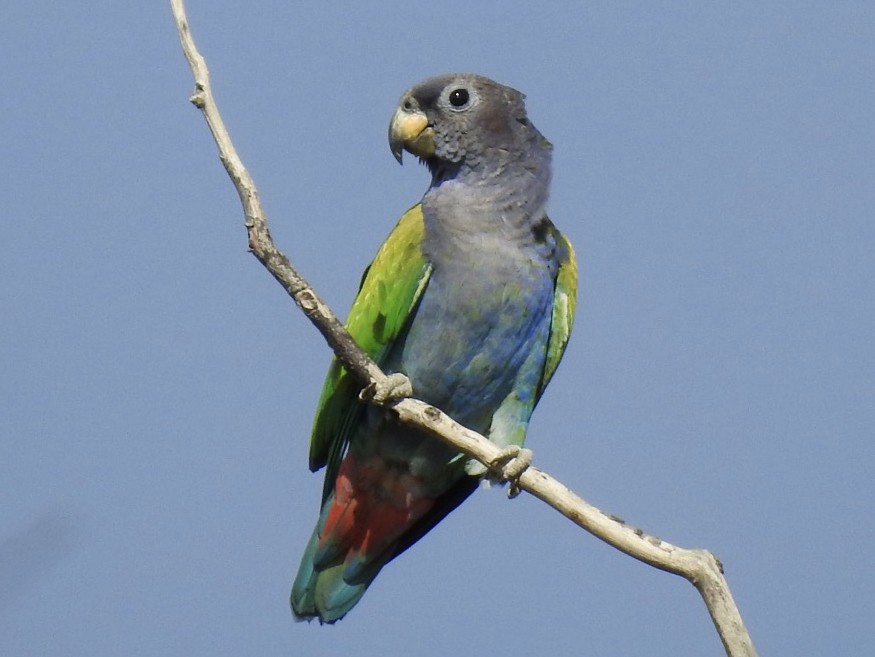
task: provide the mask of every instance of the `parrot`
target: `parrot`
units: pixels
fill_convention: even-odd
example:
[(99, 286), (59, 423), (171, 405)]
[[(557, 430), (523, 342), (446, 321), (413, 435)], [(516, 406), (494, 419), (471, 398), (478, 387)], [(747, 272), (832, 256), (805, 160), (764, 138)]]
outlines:
[[(546, 216), (553, 146), (528, 119), (523, 93), (477, 74), (444, 74), (424, 80), (403, 93), (389, 124), (389, 146), (399, 164), (404, 150), (421, 159), (432, 179), (420, 202), (404, 213), (365, 271), (345, 325), (350, 334), (385, 372), (407, 376), (415, 396), (504, 448), (522, 448), (531, 415), (564, 354), (574, 320), (578, 266), (571, 243)], [(319, 517), (303, 555), (290, 597), (294, 618), (332, 624), (356, 605), (383, 567), (414, 544), (474, 492), (488, 468), (420, 430), (402, 424), (388, 412), (361, 400), (359, 382), (335, 358), (329, 367), (313, 423), (309, 453), (310, 470), (326, 469)]]

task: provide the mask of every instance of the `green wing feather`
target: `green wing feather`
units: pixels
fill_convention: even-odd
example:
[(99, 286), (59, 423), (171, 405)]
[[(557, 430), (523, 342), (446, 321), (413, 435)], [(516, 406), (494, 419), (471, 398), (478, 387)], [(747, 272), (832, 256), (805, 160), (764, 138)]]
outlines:
[(541, 382), (538, 388), (537, 397), (539, 399), (555, 372), (564, 353), (572, 328), (576, 306), (577, 284), (577, 263), (575, 253), (571, 244), (565, 236), (556, 231), (557, 245), (560, 251), (560, 265), (554, 290), (553, 313), (544, 371)]
[[(346, 328), (359, 345), (379, 364), (405, 326), (429, 279), (432, 267), (422, 252), (424, 233), (424, 221), (420, 205), (416, 205), (403, 215), (364, 273), (359, 291), (354, 301), (346, 322)], [(330, 366), (318, 405), (310, 441), (310, 468), (314, 471), (327, 465), (326, 486), (332, 485), (353, 426), (364, 406), (357, 397), (362, 385), (334, 358)]]

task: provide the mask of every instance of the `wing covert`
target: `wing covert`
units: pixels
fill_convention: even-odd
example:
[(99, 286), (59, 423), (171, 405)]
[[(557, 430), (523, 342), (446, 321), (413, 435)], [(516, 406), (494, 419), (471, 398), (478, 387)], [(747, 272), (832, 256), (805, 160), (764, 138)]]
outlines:
[(556, 370), (563, 356), (572, 329), (576, 307), (577, 281), (577, 263), (574, 250), (569, 240), (557, 231), (557, 244), (560, 254), (560, 265), (557, 275), (554, 294), (552, 319), (543, 377), (538, 388), (537, 397), (539, 398), (549, 383)]
[[(403, 215), (366, 270), (358, 293), (347, 317), (346, 328), (359, 345), (379, 364), (397, 337), (401, 334), (429, 279), (431, 267), (421, 250), (425, 230), (421, 207), (417, 204)], [(310, 468), (314, 471), (327, 465), (326, 485), (333, 485), (336, 469), (345, 450), (351, 428), (364, 406), (357, 397), (362, 385), (335, 358), (330, 365), (318, 404), (310, 441)]]

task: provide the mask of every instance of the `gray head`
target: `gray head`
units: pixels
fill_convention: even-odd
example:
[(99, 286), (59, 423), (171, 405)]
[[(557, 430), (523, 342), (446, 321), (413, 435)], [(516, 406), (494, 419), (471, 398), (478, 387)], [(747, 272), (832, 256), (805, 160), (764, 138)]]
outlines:
[(523, 93), (482, 76), (471, 74), (447, 74), (424, 80), (403, 94), (389, 126), (389, 141), (392, 152), (401, 163), (403, 149), (419, 156), (431, 172), (435, 183), (472, 172), (487, 177), (501, 173), (506, 167), (515, 162), (525, 167), (549, 168), (550, 145), (527, 118)]

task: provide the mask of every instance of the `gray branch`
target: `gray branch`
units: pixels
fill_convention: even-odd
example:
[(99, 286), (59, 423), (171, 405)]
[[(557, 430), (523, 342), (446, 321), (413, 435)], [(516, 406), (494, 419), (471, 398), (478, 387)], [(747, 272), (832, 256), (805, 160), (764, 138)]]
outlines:
[[(243, 207), (250, 251), (285, 289), (321, 333), (342, 363), (358, 378), (365, 389), (384, 389), (390, 385), (388, 378), (371, 358), (359, 347), (333, 313), (273, 242), (254, 182), (237, 154), (222, 120), (211, 91), (207, 66), (194, 44), (182, 0), (170, 0), (184, 53), (195, 78), (195, 92), (190, 100), (204, 115), (218, 148), (220, 158), (240, 197)], [(723, 574), (722, 564), (708, 550), (680, 548), (635, 528), (591, 505), (548, 474), (535, 467), (529, 467), (520, 476), (516, 485), (548, 504), (584, 530), (630, 556), (654, 567), (680, 576), (691, 582), (701, 594), (729, 657), (756, 657), (756, 652)], [(438, 409), (419, 400), (408, 398), (387, 400), (381, 395), (368, 395), (369, 401), (394, 411), (401, 421), (426, 431), (463, 453), (494, 469), (494, 464), (502, 462), (502, 450), (483, 436), (462, 426)], [(496, 475), (501, 477), (504, 471), (500, 468)]]

